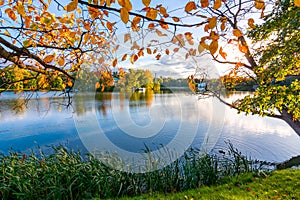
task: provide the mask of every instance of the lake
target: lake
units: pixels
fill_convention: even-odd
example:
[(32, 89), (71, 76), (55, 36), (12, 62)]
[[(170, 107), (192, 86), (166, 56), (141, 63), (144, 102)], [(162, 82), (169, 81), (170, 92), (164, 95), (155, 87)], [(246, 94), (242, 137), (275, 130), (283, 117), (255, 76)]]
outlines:
[[(0, 95), (0, 153), (6, 153), (11, 149), (18, 151), (26, 151), (39, 147), (47, 151), (51, 146), (64, 145), (76, 150), (92, 152), (106, 150), (124, 155), (137, 155), (143, 153), (145, 149), (155, 151), (163, 147), (175, 150), (181, 155), (188, 147), (194, 147), (204, 152), (208, 152), (228, 149), (226, 142), (230, 141), (233, 145), (243, 153), (256, 159), (274, 162), (280, 162), (300, 154), (300, 137), (283, 121), (271, 118), (240, 114), (235, 110), (229, 108), (214, 98), (201, 98), (197, 95), (186, 92), (159, 94), (155, 94), (151, 92), (141, 93), (136, 92), (128, 95), (120, 93), (102, 93), (96, 95), (92, 93), (75, 93), (71, 105), (66, 97), (58, 92), (39, 93), (25, 93), (25, 98), (11, 92), (5, 92)], [(224, 98), (229, 101), (245, 94), (233, 94)]]

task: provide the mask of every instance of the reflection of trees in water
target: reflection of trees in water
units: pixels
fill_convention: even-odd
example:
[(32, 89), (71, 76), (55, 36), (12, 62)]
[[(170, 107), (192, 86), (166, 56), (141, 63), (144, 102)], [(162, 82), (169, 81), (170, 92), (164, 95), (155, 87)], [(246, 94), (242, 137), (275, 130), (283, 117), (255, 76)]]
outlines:
[(0, 100), (0, 112), (7, 110), (10, 110), (12, 114), (15, 114), (21, 116), (26, 112), (26, 101), (25, 99), (17, 98), (15, 99), (10, 99)]
[(92, 111), (94, 106), (89, 103), (90, 102), (95, 98), (93, 95), (86, 93), (77, 93), (74, 98), (74, 102), (73, 106), (75, 111), (78, 116), (81, 116), (87, 113)]
[(97, 106), (97, 111), (103, 114), (103, 115), (107, 115), (108, 111), (112, 109), (111, 106), (111, 102), (114, 97), (116, 101), (117, 99), (118, 101), (119, 109), (124, 109), (125, 103), (125, 101), (128, 101), (129, 105), (129, 107), (144, 107), (144, 106), (148, 107), (152, 105), (153, 97), (153, 91), (151, 90), (146, 90), (146, 92), (142, 92), (124, 93), (101, 93), (96, 95), (96, 100), (98, 101)]
[(109, 108), (110, 111), (111, 109), (111, 102), (113, 98), (113, 93), (98, 93), (95, 95), (96, 103), (96, 108), (98, 112), (102, 113), (103, 116), (106, 116)]
[(27, 113), (31, 113), (37, 116), (41, 116), (42, 117), (47, 115), (51, 111), (65, 112), (69, 112), (71, 108), (66, 106), (69, 99), (61, 94), (63, 92), (24, 92), (16, 93), (10, 92), (6, 92), (1, 94), (4, 96), (0, 96), (0, 111), (2, 115), (13, 116), (23, 116)]
[(130, 97), (129, 99), (130, 101), (129, 105), (130, 107), (143, 106), (150, 107), (152, 105), (153, 97), (153, 90), (146, 90), (146, 92), (133, 92)]

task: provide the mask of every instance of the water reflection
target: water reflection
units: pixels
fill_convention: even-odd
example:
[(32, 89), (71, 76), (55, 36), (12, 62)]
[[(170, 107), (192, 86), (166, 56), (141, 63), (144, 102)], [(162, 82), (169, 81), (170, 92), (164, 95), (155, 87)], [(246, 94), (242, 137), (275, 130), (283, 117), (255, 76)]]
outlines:
[[(230, 141), (243, 152), (255, 158), (271, 161), (281, 161), (300, 154), (300, 139), (292, 129), (282, 121), (266, 117), (238, 115), (235, 110), (227, 108), (225, 114), (217, 114), (224, 106), (214, 98), (195, 101), (197, 97), (187, 93), (175, 94), (155, 94), (151, 92), (126, 94), (119, 93), (77, 94), (71, 107), (67, 108), (65, 104), (66, 99), (58, 94), (50, 93), (39, 93), (26, 102), (16, 94), (10, 93), (3, 93), (0, 97), (0, 152), (6, 152), (10, 147), (21, 150), (38, 146), (44, 146), (62, 143), (68, 143), (69, 146), (84, 149), (77, 132), (73, 119), (74, 115), (83, 119), (91, 114), (96, 113), (97, 120), (108, 138), (116, 145), (127, 150), (136, 152), (144, 147), (144, 143), (150, 144), (169, 144), (183, 122), (192, 126), (186, 129), (186, 134), (194, 130), (195, 123), (200, 122), (196, 129), (197, 133), (192, 145), (199, 148), (204, 141), (208, 141), (213, 137), (218, 137), (217, 144), (212, 144), (217, 149), (226, 149), (225, 141)], [(127, 126), (127, 129), (120, 130), (120, 124), (125, 127), (128, 121), (123, 121), (122, 116), (130, 116), (130, 122), (136, 126)], [(229, 102), (238, 97), (244, 94), (232, 94), (226, 97)], [(220, 131), (220, 134), (210, 135), (206, 139), (205, 134), (210, 130)], [(128, 132), (133, 127), (138, 127), (140, 135)], [(153, 132), (162, 127), (158, 135), (150, 135), (151, 131), (147, 132), (147, 127)], [(181, 141), (177, 140), (176, 145), (180, 146)], [(180, 99), (180, 109), (178, 105), (178, 99)], [(118, 116), (120, 121), (116, 121)]]

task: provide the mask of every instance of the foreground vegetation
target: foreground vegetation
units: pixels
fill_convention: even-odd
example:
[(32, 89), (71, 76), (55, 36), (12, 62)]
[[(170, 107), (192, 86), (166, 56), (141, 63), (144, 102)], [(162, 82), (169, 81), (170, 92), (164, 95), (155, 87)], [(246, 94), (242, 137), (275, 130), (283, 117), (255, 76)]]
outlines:
[(260, 199), (286, 199), (295, 200), (299, 199), (300, 195), (300, 169), (287, 169), (285, 170), (278, 170), (274, 171), (268, 175), (263, 173), (248, 173), (237, 176), (232, 177), (230, 181), (229, 178), (225, 183), (215, 186), (207, 186), (179, 193), (167, 194), (160, 194), (156, 193), (154, 194), (141, 196), (133, 198), (122, 198), (125, 199), (157, 199), (184, 199), (188, 200), (195, 199), (202, 199), (213, 200), (218, 199), (227, 200)]
[(221, 152), (220, 155), (204, 155), (200, 157), (196, 150), (190, 150), (180, 159), (165, 168), (155, 171), (147, 173), (126, 173), (107, 167), (92, 155), (83, 156), (77, 152), (70, 151), (62, 147), (54, 148), (54, 153), (49, 155), (33, 153), (29, 155), (12, 152), (7, 155), (2, 154), (0, 157), (0, 199), (72, 199), (111, 198), (137, 196), (145, 194), (163, 193), (163, 194), (186, 191), (195, 188), (214, 185), (228, 181), (237, 175), (244, 173), (256, 172), (261, 169), (264, 165), (258, 162), (250, 161), (244, 156), (230, 145), (228, 152)]

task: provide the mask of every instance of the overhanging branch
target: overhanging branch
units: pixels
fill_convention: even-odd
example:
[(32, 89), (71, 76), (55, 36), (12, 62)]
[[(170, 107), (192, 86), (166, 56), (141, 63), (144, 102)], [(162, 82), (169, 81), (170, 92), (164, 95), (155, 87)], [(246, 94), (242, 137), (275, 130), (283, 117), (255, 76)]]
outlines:
[[(9, 60), (14, 63), (16, 64), (19, 63), (18, 65), (24, 64), (19, 58), (15, 58), (15, 57), (26, 56), (29, 58), (33, 59), (39, 63), (46, 69), (52, 69), (56, 71), (58, 71), (62, 73), (71, 79), (74, 80), (75, 78), (69, 74), (64, 70), (55, 66), (45, 63), (41, 58), (36, 55), (33, 55), (28, 49), (24, 48), (20, 48), (8, 42), (4, 39), (1, 36), (0, 39), (0, 43), (4, 45), (8, 48), (16, 52), (16, 54), (14, 54), (7, 52), (2, 46), (1, 49), (3, 52), (3, 56), (0, 56), (3, 58)], [(33, 68), (36, 69), (38, 68)]]

